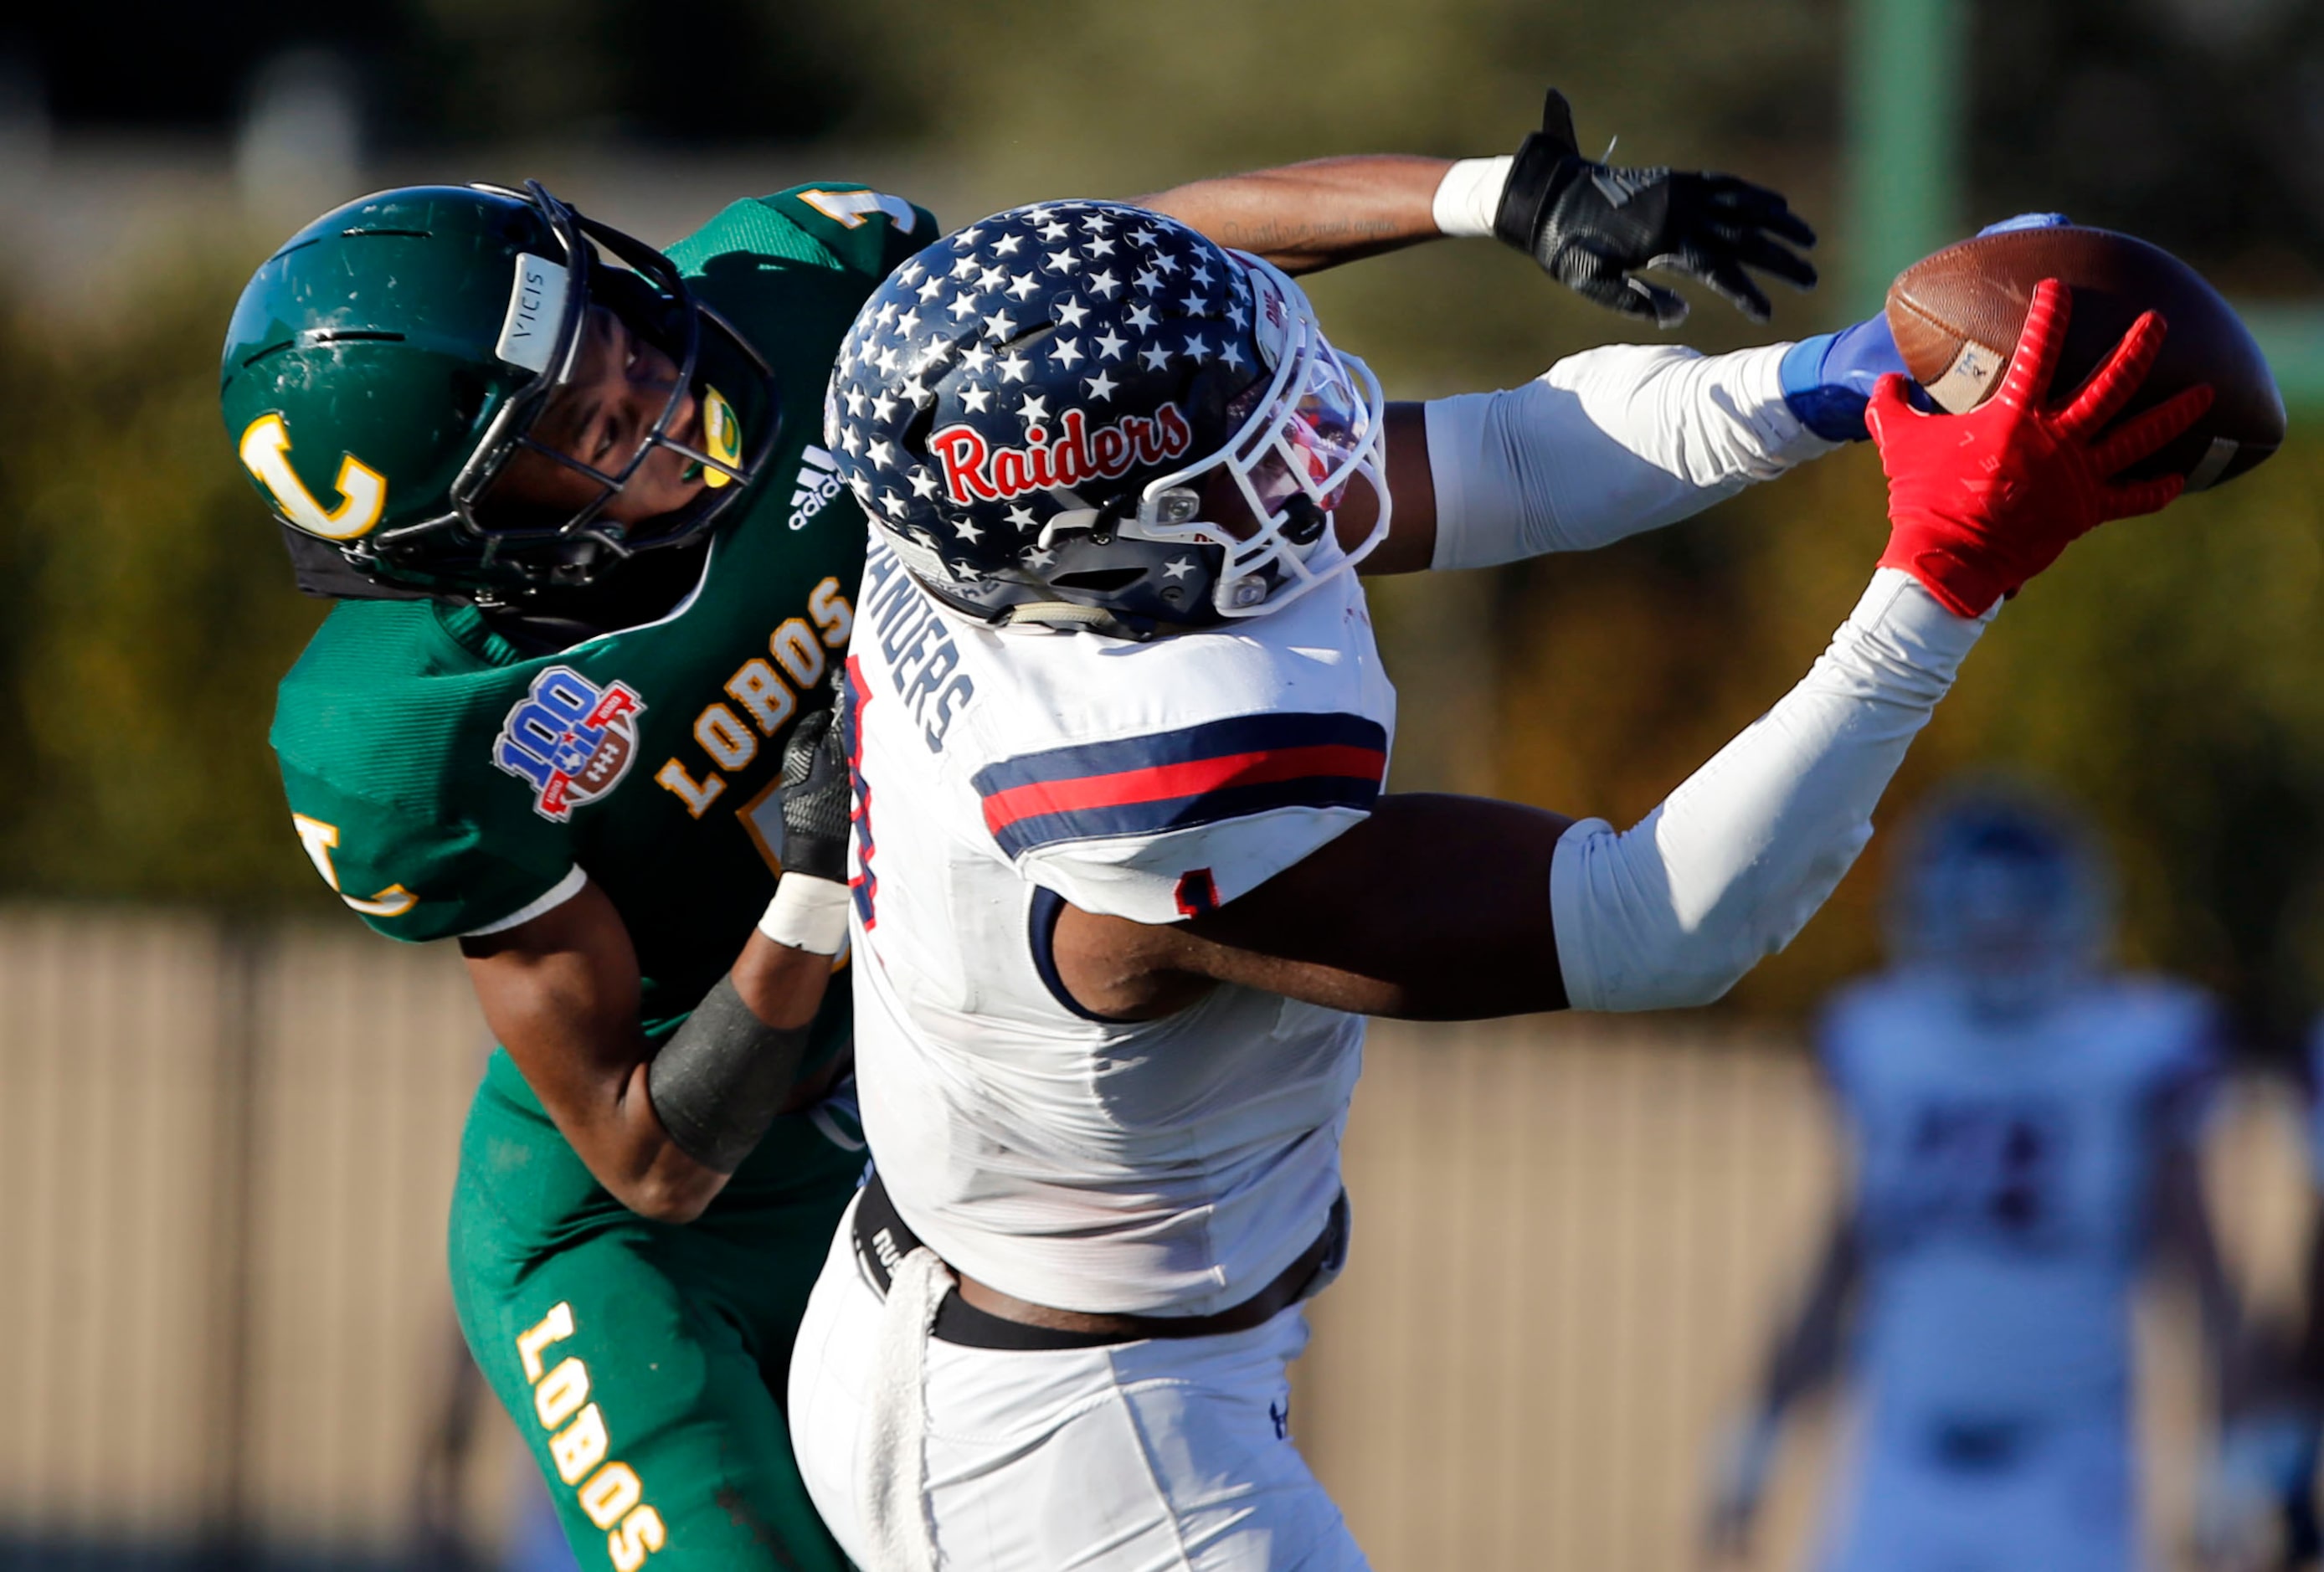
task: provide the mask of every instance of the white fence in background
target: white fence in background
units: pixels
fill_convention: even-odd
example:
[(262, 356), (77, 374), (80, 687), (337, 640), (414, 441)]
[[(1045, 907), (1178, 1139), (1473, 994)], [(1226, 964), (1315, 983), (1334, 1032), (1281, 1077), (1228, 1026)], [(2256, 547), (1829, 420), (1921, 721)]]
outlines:
[[(383, 1562), (424, 1560), (447, 1533), (488, 1556), (511, 1498), (514, 1442), (496, 1412), (466, 1427), (440, 1239), (459, 1126), (486, 1043), (457, 958), (335, 930), (236, 930), (189, 917), (25, 909), (0, 915), (0, 1544), (108, 1547), (258, 1544)], [(1668, 1019), (1377, 1030), (1347, 1149), (1357, 1243), (1349, 1274), (1314, 1306), (1315, 1344), (1298, 1369), (1294, 1428), (1383, 1572), (1443, 1567), (1665, 1572), (1691, 1567), (1711, 1435), (1747, 1384), (1766, 1329), (1814, 1248), (1834, 1172), (1812, 1071), (1791, 1040)], [(2308, 1201), (2286, 1124), (2255, 1097), (2222, 1124), (2212, 1175), (2233, 1256), (2265, 1294), (2287, 1294)], [(2149, 1317), (2152, 1510), (2170, 1548), (2182, 1538), (2200, 1398), (2177, 1311)], [(1792, 1566), (1811, 1519), (1819, 1447), (1791, 1449), (1758, 1565)]]

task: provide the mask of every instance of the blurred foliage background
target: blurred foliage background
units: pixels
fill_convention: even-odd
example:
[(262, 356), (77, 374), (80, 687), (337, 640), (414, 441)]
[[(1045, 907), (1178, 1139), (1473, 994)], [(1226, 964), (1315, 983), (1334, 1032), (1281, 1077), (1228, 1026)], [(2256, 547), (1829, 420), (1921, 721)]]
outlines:
[[(1827, 233), (1818, 260), (1835, 276), (1849, 244), (1837, 216), (1848, 8), (1838, 0), (1672, 0), (1649, 11), (1593, 0), (1346, 0), (1327, 9), (1269, 0), (1184, 0), (1175, 6), (751, 0), (378, 0), (325, 8), (226, 0), (208, 7), (139, 9), (134, 51), (92, 47), (117, 14), (46, 7), (0, 30), (0, 213), (14, 212), (0, 370), (0, 893), (327, 913), (332, 906), (289, 832), (264, 738), (273, 685), (314, 623), (217, 424), (214, 356), (234, 293), (272, 240), (327, 203), (383, 183), (558, 172), (605, 218), (667, 241), (728, 198), (812, 177), (872, 179), (934, 206), (949, 223), (1031, 196), (1147, 190), (1209, 172), (1351, 150), (1472, 154), (1511, 150), (1553, 81), (1572, 95), (1584, 142), (1628, 161), (1729, 167), (1783, 188)], [(2128, 952), (2227, 990), (2259, 1044), (2282, 1043), (2324, 1000), (2324, 639), (2317, 617), (2324, 450), (2296, 413), (2292, 446), (2246, 481), (2088, 541), (2002, 616), (1891, 795), (1884, 823), (1955, 769), (2013, 769), (2089, 804), (2125, 865)], [(1877, 460), (1853, 449), (1678, 529), (1597, 555), (1382, 588), (1381, 621), (1406, 696), (1400, 778), (1486, 790), (1627, 823), (1794, 681), (1850, 604), (1884, 537)], [(2251, 298), (2324, 295), (2324, 8), (2299, 0), (1977, 0), (1971, 20), (1968, 226), (2034, 206), (2140, 232)], [(1316, 281), (1325, 319), (1406, 397), (1508, 384), (1624, 329), (1561, 295), (1515, 253), (1476, 243), (1431, 246)], [(1877, 953), (1881, 841), (1799, 943), (1747, 983), (1729, 1008), (1790, 1015)], [(327, 78), (350, 109), (331, 165), (300, 207), (249, 141), (272, 87)], [(1784, 298), (1766, 331), (1704, 303), (1679, 336), (1709, 350), (1838, 325), (1828, 297)], [(63, 213), (149, 201), (146, 218)]]

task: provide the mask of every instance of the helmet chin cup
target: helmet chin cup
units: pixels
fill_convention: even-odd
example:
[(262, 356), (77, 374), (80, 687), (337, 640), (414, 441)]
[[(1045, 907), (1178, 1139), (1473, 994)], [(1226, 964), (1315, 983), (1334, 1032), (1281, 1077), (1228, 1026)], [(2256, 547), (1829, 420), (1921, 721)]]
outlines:
[[(1159, 524), (1176, 526), (1191, 522), (1198, 517), (1201, 508), (1200, 492), (1183, 487), (1173, 487), (1157, 495), (1151, 501), (1150, 511), (1153, 521)], [(1144, 522), (1149, 510), (1142, 506), (1139, 517)]]

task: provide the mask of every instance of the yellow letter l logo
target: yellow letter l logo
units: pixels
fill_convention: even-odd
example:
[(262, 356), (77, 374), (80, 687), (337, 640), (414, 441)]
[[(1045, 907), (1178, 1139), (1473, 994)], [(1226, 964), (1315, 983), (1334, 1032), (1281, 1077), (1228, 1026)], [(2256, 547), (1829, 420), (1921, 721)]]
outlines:
[(287, 457), (291, 443), (281, 413), (270, 412), (253, 421), (243, 435), (238, 451), (243, 463), (272, 494), (286, 518), (303, 531), (328, 539), (347, 540), (360, 538), (375, 526), (383, 513), (386, 478), (349, 454), (344, 456), (336, 483), (341, 498), (337, 507), (326, 510), (293, 470)]

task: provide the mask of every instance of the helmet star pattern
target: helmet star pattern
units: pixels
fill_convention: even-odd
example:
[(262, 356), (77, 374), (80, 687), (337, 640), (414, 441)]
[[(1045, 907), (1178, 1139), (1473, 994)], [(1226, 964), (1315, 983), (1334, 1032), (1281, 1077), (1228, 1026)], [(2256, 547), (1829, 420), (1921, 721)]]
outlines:
[[(1093, 606), (1111, 618), (1105, 630), (1138, 637), (1254, 611), (1315, 577), (1301, 565), (1320, 544), (1323, 520), (1351, 473), (1377, 477), (1379, 391), (1362, 364), (1331, 350), (1297, 287), (1259, 260), (1225, 251), (1172, 218), (1122, 205), (1071, 200), (1009, 210), (937, 242), (904, 264), (865, 305), (843, 345), (825, 399), (825, 438), (858, 501), (919, 581), (945, 601), (982, 619), (1039, 621), (1062, 602), (1058, 624), (1086, 629)], [(1243, 488), (1258, 530), (1247, 539), (1197, 517), (1202, 477), (1223, 466)]]

